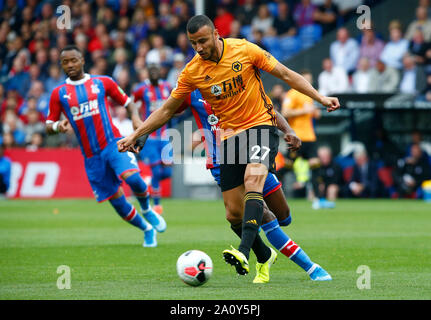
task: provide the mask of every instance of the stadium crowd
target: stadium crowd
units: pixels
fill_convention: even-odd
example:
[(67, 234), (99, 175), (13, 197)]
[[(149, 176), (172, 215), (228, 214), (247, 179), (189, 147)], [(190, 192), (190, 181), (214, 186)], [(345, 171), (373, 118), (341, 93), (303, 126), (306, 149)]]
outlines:
[[(73, 135), (46, 136), (44, 129), (51, 91), (66, 79), (59, 64), (60, 50), (68, 44), (75, 43), (84, 54), (86, 63), (85, 69), (91, 74), (111, 75), (127, 93), (131, 93), (135, 85), (148, 78), (147, 65), (156, 64), (161, 66), (163, 78), (175, 87), (177, 75), (194, 54), (185, 33), (186, 21), (194, 14), (193, 1), (179, 0), (118, 0), (70, 1), (7, 0), (0, 3), (0, 141), (4, 148), (25, 147), (34, 150), (38, 148), (59, 146), (76, 147), (77, 143)], [(322, 70), (317, 80), (317, 87), (323, 95), (346, 92), (361, 93), (400, 93), (416, 95), (420, 101), (431, 101), (431, 8), (428, 0), (417, 1), (416, 18), (406, 27), (394, 19), (388, 26), (389, 38), (385, 39), (381, 30), (364, 29), (359, 38), (352, 38), (344, 25), (355, 13), (359, 4), (374, 5), (380, 0), (279, 0), (269, 1), (247, 0), (218, 0), (214, 22), (221, 36), (246, 38), (272, 53), (276, 58), (282, 61), (315, 44), (328, 32), (337, 29), (336, 41), (332, 43), (327, 57), (322, 60)], [(382, 196), (420, 196), (419, 184), (431, 176), (429, 146), (418, 147), (420, 142), (416, 132), (412, 137), (412, 145), (407, 152), (401, 152), (382, 135), (375, 145), (354, 154), (352, 163), (341, 162), (341, 176), (333, 179), (338, 186), (337, 195), (369, 197)], [(56, 9), (61, 5), (69, 6), (71, 15), (70, 28), (58, 28), (59, 13)], [(275, 104), (281, 106), (285, 93), (282, 87), (273, 87), (272, 94)], [(321, 163), (333, 164), (330, 149), (318, 152)], [(314, 171), (308, 179), (315, 181), (315, 193), (320, 192)], [(387, 160), (387, 145), (391, 145), (391, 160)]]

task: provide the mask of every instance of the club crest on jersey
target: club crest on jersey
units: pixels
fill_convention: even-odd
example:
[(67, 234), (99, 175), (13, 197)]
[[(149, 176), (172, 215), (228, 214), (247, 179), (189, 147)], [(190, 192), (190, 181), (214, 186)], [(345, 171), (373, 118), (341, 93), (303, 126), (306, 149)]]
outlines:
[(90, 100), (90, 101), (79, 104), (79, 106), (72, 106), (70, 109), (74, 121), (80, 120), (84, 118), (92, 116), (100, 113), (97, 99), (93, 99), (95, 100)]
[(211, 126), (211, 131), (215, 131), (217, 129), (217, 125), (219, 121), (218, 117), (216, 115), (212, 114), (210, 114), (207, 119), (208, 122)]
[(92, 84), (91, 87), (91, 91), (93, 94), (97, 94), (101, 92), (100, 91), (97, 85), (96, 84)]
[(234, 61), (236, 62), (232, 63), (232, 70), (236, 72), (238, 72), (242, 70), (242, 64), (238, 61)]
[(214, 96), (218, 96), (222, 94), (222, 88), (218, 85), (213, 85), (211, 88), (211, 92)]

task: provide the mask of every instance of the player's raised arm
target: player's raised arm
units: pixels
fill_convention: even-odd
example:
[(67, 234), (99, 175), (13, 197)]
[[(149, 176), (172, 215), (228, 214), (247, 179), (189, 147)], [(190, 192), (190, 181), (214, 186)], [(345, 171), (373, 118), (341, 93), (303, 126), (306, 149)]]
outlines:
[(136, 140), (140, 137), (144, 135), (149, 134), (158, 129), (168, 122), (174, 115), (176, 111), (181, 105), (183, 102), (183, 100), (177, 99), (170, 96), (162, 106), (151, 114), (132, 134), (127, 137), (122, 139), (117, 142), (118, 149), (120, 152), (131, 151), (135, 152), (137, 151), (134, 147)]
[(270, 73), (274, 76), (286, 82), (289, 86), (298, 91), (308, 96), (314, 100), (320, 103), (327, 108), (327, 111), (330, 112), (339, 109), (340, 105), (338, 99), (335, 97), (329, 97), (323, 96), (302, 76), (296, 72), (288, 68), (279, 62), (278, 62)]

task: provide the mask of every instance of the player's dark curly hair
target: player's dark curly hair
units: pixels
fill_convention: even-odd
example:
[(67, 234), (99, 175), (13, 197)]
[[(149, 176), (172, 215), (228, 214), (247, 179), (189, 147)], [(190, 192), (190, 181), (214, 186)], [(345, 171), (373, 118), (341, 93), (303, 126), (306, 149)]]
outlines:
[(189, 20), (186, 28), (189, 33), (193, 34), (197, 32), (200, 28), (206, 25), (208, 26), (213, 30), (215, 29), (214, 25), (210, 18), (209, 18), (205, 15), (197, 15), (189, 19)]
[(60, 52), (60, 54), (65, 51), (70, 51), (74, 50), (78, 52), (82, 55), (82, 53), (80, 49), (75, 45), (66, 45)]

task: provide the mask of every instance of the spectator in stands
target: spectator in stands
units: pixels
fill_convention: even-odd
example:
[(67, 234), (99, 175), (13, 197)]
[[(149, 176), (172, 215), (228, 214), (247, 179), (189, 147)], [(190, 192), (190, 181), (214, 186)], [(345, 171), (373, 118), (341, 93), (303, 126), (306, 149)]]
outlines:
[(319, 161), (318, 167), (312, 170), (312, 182), (314, 194), (314, 198), (312, 206), (313, 209), (330, 208), (334, 208), (336, 199), (338, 198), (339, 191), (343, 184), (343, 175), (342, 168), (337, 163), (333, 161), (331, 149), (327, 146), (322, 146), (318, 148), (317, 153)]
[(130, 91), (132, 85), (130, 81), (131, 77), (130, 73), (129, 68), (123, 68), (118, 74), (117, 81), (119, 86), (126, 92), (132, 92)]
[(345, 189), (345, 192), (348, 197), (360, 197), (373, 198), (378, 197), (382, 195), (383, 187), (381, 182), (378, 177), (377, 170), (377, 166), (375, 162), (369, 160), (366, 150), (364, 148), (360, 148), (354, 151), (354, 155), (355, 165), (354, 163), (352, 176)]
[(187, 63), (194, 57), (195, 53), (193, 49), (190, 45), (189, 41), (186, 34), (183, 32), (179, 32), (177, 38), (177, 43), (176, 41), (177, 46), (175, 47), (173, 52), (174, 54), (179, 53), (183, 54), (186, 63)]
[(413, 56), (407, 53), (403, 58), (403, 69), (400, 83), (399, 92), (406, 94), (416, 94), (420, 92), (425, 88), (426, 84), (426, 77), (423, 69), (417, 66), (413, 57)]
[(362, 57), (359, 61), (357, 70), (353, 73), (352, 78), (352, 91), (355, 93), (368, 93), (370, 89), (370, 81), (372, 72), (370, 66), (368, 58), (364, 57)]
[(422, 193), (421, 186), (422, 182), (431, 178), (431, 169), (430, 164), (426, 156), (418, 144), (413, 144), (410, 149), (410, 156), (407, 157), (398, 161), (396, 170), (394, 176), (395, 185), (400, 196), (403, 197), (409, 197), (418, 198), (422, 197)]
[(261, 4), (258, 9), (257, 16), (253, 17), (251, 25), (253, 30), (257, 30), (261, 31), (265, 34), (268, 30), (269, 28), (273, 26), (274, 19), (271, 15), (267, 5), (265, 4)]
[(395, 93), (398, 87), (399, 82), (400, 78), (399, 73), (396, 69), (385, 65), (384, 61), (378, 60), (375, 68), (371, 70), (369, 93)]
[(245, 38), (243, 34), (242, 36), (241, 30), (241, 26), (242, 27), (240, 22), (238, 21), (240, 20), (233, 20), (230, 27), (230, 33), (228, 37), (231, 38), (235, 38), (240, 39)]
[(408, 46), (409, 44), (408, 40), (402, 38), (402, 32), (400, 23), (397, 21), (391, 21), (389, 28), (390, 36), (390, 40), (385, 46), (380, 56), (380, 60), (382, 60), (387, 66), (392, 67), (399, 70), (402, 68), (402, 59), (404, 55), (408, 50)]
[(333, 2), (332, 0), (324, 0), (324, 3), (318, 6), (313, 15), (313, 19), (322, 26), (322, 33), (325, 34), (335, 29), (337, 25), (338, 8)]
[[(40, 81), (34, 81), (28, 94), (28, 97), (33, 97), (37, 99), (37, 109), (46, 119), (48, 112), (50, 95), (46, 92), (45, 92), (43, 83)], [(19, 113), (26, 112), (26, 110), (25, 109), (21, 109)]]
[(10, 185), (12, 162), (8, 157), (4, 155), (5, 146), (1, 142), (0, 147), (0, 195), (4, 196), (6, 193)]
[(25, 139), (25, 143), (30, 143), (32, 138), (33, 133), (44, 133), (45, 129), (44, 125), (40, 120), (38, 111), (34, 109), (29, 109), (26, 115), (27, 121), (27, 123), (24, 127)]
[(25, 97), (31, 85), (31, 81), (30, 76), (28, 72), (24, 70), (24, 64), (23, 60), (18, 57), (13, 60), (13, 65), (10, 73), (10, 77), (7, 83), (7, 89), (10, 90), (15, 87), (21, 96)]
[(423, 33), (425, 41), (427, 42), (431, 41), (431, 19), (429, 19), (428, 14), (428, 10), (425, 6), (420, 6), (416, 8), (416, 20), (410, 23), (407, 29), (405, 37), (409, 41), (413, 39), (416, 30), (420, 29)]
[(152, 48), (148, 53), (146, 57), (146, 60), (147, 64), (167, 64), (171, 65), (173, 61), (173, 52), (172, 48), (169, 47), (164, 44), (164, 40), (162, 36), (158, 34), (154, 35), (151, 42), (152, 44)]
[(265, 45), (263, 42), (264, 36), (264, 35), (263, 31), (258, 29), (254, 29), (253, 32), (253, 42), (257, 45), (264, 50), (269, 51), (269, 50)]
[(233, 15), (228, 11), (226, 6), (222, 5), (218, 5), (216, 11), (216, 16), (214, 19), (214, 24), (218, 31), (220, 36), (222, 37), (226, 37), (230, 35), (231, 29), (231, 24), (235, 19)]
[(34, 132), (31, 136), (29, 143), (26, 145), (26, 149), (31, 151), (35, 151), (44, 146), (44, 137), (43, 133), (39, 132)]
[(174, 63), (167, 76), (167, 80), (171, 86), (172, 88), (176, 87), (177, 80), (179, 75), (184, 68), (185, 66), (185, 58), (183, 54), (181, 53), (175, 53), (173, 59)]
[(64, 74), (62, 72), (58, 64), (51, 64), (49, 68), (49, 76), (45, 83), (46, 93), (51, 93), (55, 87), (59, 86), (60, 84), (64, 82), (66, 78)]
[(349, 87), (348, 77), (346, 71), (342, 68), (334, 66), (330, 58), (325, 58), (322, 63), (323, 69), (318, 78), (318, 88), (319, 92), (323, 95), (330, 95), (336, 93), (343, 93), (347, 91)]
[(409, 44), (408, 52), (413, 55), (414, 61), (415, 59), (416, 64), (424, 66), (424, 70), (427, 74), (431, 73), (431, 42), (425, 42), (423, 35), (423, 32), (419, 29), (417, 29), (414, 34), (412, 39)]
[(13, 134), (11, 132), (7, 132), (3, 131), (3, 135), (2, 135), (0, 143), (2, 143), (3, 144), (5, 149), (7, 149), (17, 147), (17, 145), (14, 138)]
[(359, 59), (364, 57), (368, 59), (371, 68), (375, 67), (376, 64), (383, 50), (385, 45), (382, 40), (377, 38), (374, 29), (362, 29), (362, 37), (360, 47)]
[(132, 19), (132, 22), (129, 30), (133, 35), (136, 42), (137, 43), (138, 43), (142, 40), (147, 38), (147, 26), (145, 22), (145, 11), (141, 8), (137, 8), (134, 12)]
[[(22, 123), (14, 113), (6, 111), (5, 117), (5, 121), (3, 127), (4, 134), (5, 133), (9, 133), (13, 136), (13, 141), (18, 145), (23, 145), (25, 142), (25, 134), (23, 129), (24, 127)], [(8, 142), (2, 141), (6, 144)]]
[(301, 0), (301, 2), (297, 4), (295, 8), (293, 13), (293, 17), (297, 26), (300, 28), (304, 26), (310, 25), (314, 23), (314, 13), (316, 10), (316, 6), (313, 5), (310, 0)]
[(115, 64), (112, 73), (112, 77), (116, 80), (118, 80), (119, 74), (122, 70), (127, 69), (127, 71), (130, 67), (128, 60), (129, 62), (129, 57), (128, 57), (126, 49), (122, 48), (116, 48), (114, 52), (114, 60)]
[(337, 40), (331, 44), (330, 49), (330, 57), (333, 62), (335, 67), (340, 67), (344, 69), (349, 75), (355, 70), (359, 57), (359, 47), (356, 41), (352, 38), (350, 38), (349, 33), (345, 27), (338, 29), (337, 34)]
[(419, 130), (413, 130), (411, 134), (411, 144), (408, 146), (406, 155), (411, 157), (411, 146), (414, 144), (418, 144), (422, 150), (426, 155), (427, 156), (431, 157), (431, 142), (429, 141), (424, 140), (422, 134)]
[(247, 26), (252, 24), (252, 20), (257, 14), (258, 8), (255, 0), (245, 0), (243, 5), (238, 6), (235, 12), (235, 16), (243, 26)]
[(289, 5), (285, 2), (284, 1), (280, 1), (277, 6), (278, 10), (278, 14), (275, 18), (273, 23), (273, 27), (277, 30), (277, 35), (282, 37), (287, 36), (292, 36), (296, 34), (296, 27), (291, 13), (289, 9)]

